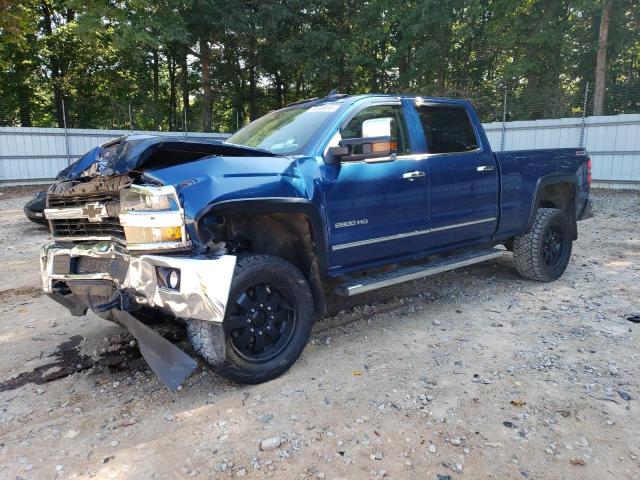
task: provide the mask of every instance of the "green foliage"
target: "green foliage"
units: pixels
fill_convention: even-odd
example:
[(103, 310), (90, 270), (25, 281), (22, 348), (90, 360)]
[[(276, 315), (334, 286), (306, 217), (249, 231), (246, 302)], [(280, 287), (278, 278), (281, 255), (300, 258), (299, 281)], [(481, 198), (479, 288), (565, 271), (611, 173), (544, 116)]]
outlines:
[[(509, 92), (509, 119), (527, 119), (580, 114), (586, 81), (593, 85), (601, 0), (364, 0), (317, 0), (151, 0), (0, 0), (0, 125), (55, 126), (197, 131), (202, 130), (233, 131), (260, 115), (299, 99), (325, 95), (334, 88), (346, 93), (401, 92), (471, 98), (485, 121), (501, 118), (503, 93)], [(640, 11), (635, 0), (616, 0), (612, 13), (608, 52), (606, 112), (640, 112)]]

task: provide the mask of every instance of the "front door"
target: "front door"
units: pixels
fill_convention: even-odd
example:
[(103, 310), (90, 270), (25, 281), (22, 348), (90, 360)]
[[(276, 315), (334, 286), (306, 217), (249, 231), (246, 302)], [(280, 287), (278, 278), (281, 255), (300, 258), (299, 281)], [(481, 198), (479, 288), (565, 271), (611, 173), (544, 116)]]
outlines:
[(425, 134), (428, 154), (427, 161), (427, 172), (429, 179), (429, 215), (431, 232), (429, 236), (429, 244), (430, 250), (452, 249), (466, 245), (488, 243), (496, 230), (498, 211), (498, 172), (494, 154), (488, 149), (483, 148), (466, 109), (462, 104), (428, 103), (416, 105), (416, 109)]
[[(428, 226), (426, 198), (428, 185), (425, 169), (424, 155), (413, 155), (403, 105), (398, 104), (380, 104), (365, 107), (355, 113), (337, 135), (343, 139), (380, 136), (381, 125), (389, 126), (392, 144), (397, 144), (396, 152), (385, 158), (346, 162), (335, 165), (327, 165), (328, 176), (324, 188), (330, 232), (330, 271), (343, 271), (425, 249), (427, 244)], [(369, 125), (373, 131), (367, 132)]]

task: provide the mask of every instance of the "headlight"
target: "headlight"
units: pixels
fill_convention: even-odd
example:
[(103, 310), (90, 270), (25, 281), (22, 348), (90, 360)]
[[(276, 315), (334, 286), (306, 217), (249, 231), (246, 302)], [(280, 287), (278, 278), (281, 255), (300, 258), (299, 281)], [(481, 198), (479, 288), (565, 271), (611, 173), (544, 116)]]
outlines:
[(176, 193), (174, 187), (158, 187), (134, 185), (130, 188), (122, 191), (120, 197), (120, 207), (122, 212), (131, 211), (162, 211), (179, 210), (179, 206)]
[(130, 188), (122, 191), (120, 197), (120, 222), (123, 226), (128, 248), (132, 250), (149, 250), (184, 247), (188, 244), (184, 227), (184, 216), (175, 189), (170, 186), (159, 187), (134, 185)]

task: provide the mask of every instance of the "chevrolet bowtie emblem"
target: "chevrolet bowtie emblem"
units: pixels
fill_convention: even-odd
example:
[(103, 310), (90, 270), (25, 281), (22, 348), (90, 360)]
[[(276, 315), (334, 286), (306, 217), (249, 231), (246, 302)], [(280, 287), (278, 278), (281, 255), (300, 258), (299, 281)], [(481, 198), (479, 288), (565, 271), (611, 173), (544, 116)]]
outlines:
[(83, 212), (83, 217), (87, 218), (91, 222), (101, 222), (103, 218), (107, 218), (108, 216), (106, 207), (104, 204), (97, 202), (84, 205), (82, 212)]

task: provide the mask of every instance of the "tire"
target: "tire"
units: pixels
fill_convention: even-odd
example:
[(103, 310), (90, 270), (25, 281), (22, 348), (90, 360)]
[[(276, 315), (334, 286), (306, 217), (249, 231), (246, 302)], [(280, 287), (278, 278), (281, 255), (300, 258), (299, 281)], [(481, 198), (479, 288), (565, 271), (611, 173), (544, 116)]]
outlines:
[(314, 322), (314, 308), (312, 294), (306, 279), (298, 269), (290, 263), (278, 257), (267, 255), (251, 255), (238, 258), (230, 290), (229, 299), (222, 327), (205, 321), (190, 321), (187, 326), (190, 340), (195, 351), (206, 360), (215, 371), (224, 377), (243, 384), (258, 384), (275, 378), (287, 371), (300, 356), (308, 341)]
[(555, 280), (563, 274), (568, 264), (572, 252), (573, 233), (570, 221), (567, 216), (562, 210), (547, 208), (540, 208), (536, 213), (536, 217), (530, 230), (525, 234), (515, 237), (513, 245), (513, 258), (514, 264), (519, 274), (525, 278), (539, 281), (548, 282)]

